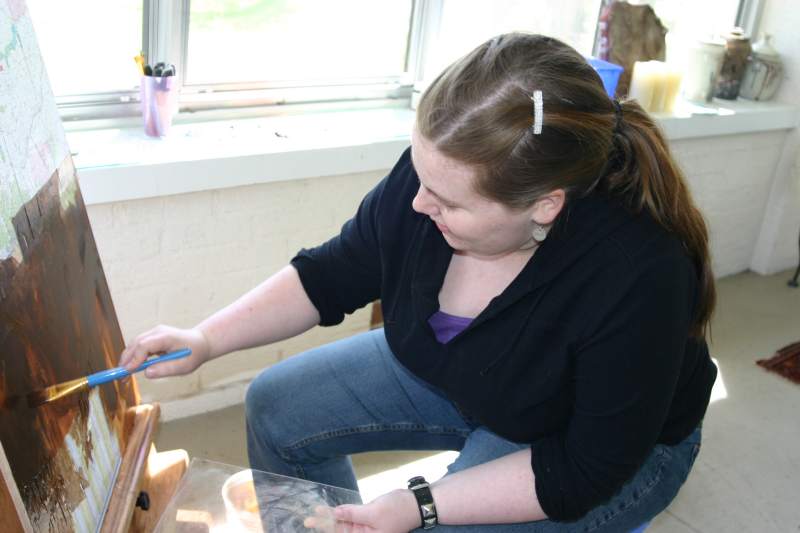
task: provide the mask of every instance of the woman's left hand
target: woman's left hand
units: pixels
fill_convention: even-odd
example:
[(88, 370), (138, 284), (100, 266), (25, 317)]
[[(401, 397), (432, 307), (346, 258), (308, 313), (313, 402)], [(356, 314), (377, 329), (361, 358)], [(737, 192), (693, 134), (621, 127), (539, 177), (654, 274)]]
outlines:
[(335, 508), (317, 508), (315, 516), (307, 518), (304, 523), (307, 528), (330, 533), (405, 533), (420, 526), (421, 521), (415, 497), (411, 491), (398, 489), (379, 497), (366, 505), (342, 505)]

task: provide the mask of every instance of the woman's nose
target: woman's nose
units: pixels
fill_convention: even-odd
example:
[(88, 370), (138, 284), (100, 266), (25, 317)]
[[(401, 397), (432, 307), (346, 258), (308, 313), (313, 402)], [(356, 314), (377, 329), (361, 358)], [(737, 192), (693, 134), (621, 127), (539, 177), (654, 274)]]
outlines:
[(438, 211), (435, 203), (423, 186), (420, 186), (417, 193), (412, 201), (412, 208), (417, 212), (430, 216), (435, 215)]

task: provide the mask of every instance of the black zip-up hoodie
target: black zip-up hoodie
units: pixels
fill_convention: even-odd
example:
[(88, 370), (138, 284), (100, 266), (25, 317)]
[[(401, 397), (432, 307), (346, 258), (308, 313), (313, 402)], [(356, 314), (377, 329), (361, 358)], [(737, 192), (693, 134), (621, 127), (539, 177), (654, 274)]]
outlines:
[(482, 311), (466, 329), (447, 344), (439, 344), (427, 320), (438, 310), (438, 294), (453, 252), (431, 220), (410, 207), (420, 184), (407, 149), (393, 169), (363, 200), (355, 216), (344, 225), (339, 235), (315, 248), (301, 250), (292, 261), (311, 300), (321, 315), (321, 325), (335, 325), (348, 314), (378, 298), (382, 300), (386, 339), (397, 359), (416, 375), (442, 390), (468, 415), (505, 439), (530, 444), (538, 501), (550, 520), (575, 520), (611, 498), (637, 470), (656, 443), (676, 444), (689, 435), (704, 416), (717, 370), (709, 356), (706, 341), (688, 337), (699, 291), (698, 274), (679, 239), (654, 222), (646, 213), (632, 214), (613, 198), (599, 192), (569, 201), (546, 239), (514, 281)]

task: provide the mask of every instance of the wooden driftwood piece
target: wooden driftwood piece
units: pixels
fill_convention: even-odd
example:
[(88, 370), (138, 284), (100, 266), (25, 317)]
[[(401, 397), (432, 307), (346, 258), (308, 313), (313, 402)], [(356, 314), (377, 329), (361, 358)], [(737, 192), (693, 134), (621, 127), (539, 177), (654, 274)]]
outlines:
[(616, 96), (620, 98), (627, 96), (631, 78), (634, 61), (665, 60), (666, 52), (665, 36), (667, 31), (650, 5), (633, 5), (623, 1), (613, 3), (609, 6), (610, 12), (608, 19), (608, 60), (613, 63), (622, 66), (624, 70), (617, 85)]

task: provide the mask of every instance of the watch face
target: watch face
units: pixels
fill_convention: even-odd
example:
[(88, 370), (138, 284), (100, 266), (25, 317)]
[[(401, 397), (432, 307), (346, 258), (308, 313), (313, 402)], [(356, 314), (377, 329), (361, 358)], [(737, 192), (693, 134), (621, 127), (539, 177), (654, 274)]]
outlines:
[(426, 481), (424, 477), (420, 476), (418, 476), (411, 478), (408, 482), (409, 486), (417, 485), (418, 484), (422, 483), (426, 483)]

